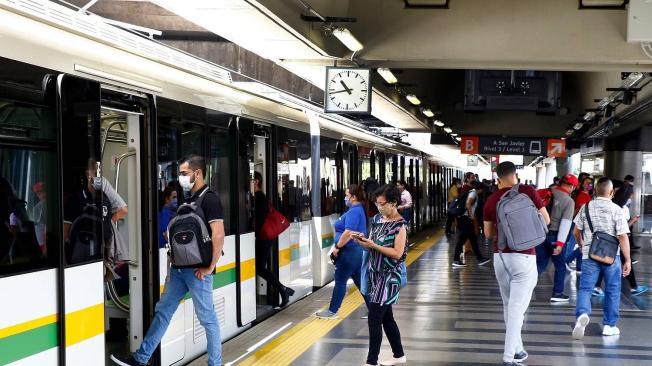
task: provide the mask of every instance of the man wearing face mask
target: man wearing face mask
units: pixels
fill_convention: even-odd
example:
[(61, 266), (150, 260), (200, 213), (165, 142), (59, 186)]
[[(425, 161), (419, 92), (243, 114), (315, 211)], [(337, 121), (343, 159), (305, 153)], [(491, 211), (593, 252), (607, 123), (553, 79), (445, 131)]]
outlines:
[(206, 163), (203, 157), (193, 155), (182, 160), (179, 169), (179, 182), (184, 191), (189, 193), (188, 203), (196, 202), (202, 197), (199, 208), (203, 214), (203, 219), (212, 241), (212, 260), (209, 266), (204, 268), (170, 268), (163, 294), (156, 306), (154, 319), (138, 351), (132, 355), (126, 356), (111, 355), (111, 359), (115, 364), (123, 366), (139, 366), (148, 364), (153, 353), (159, 344), (168, 327), (170, 320), (187, 292), (191, 294), (196, 315), (206, 332), (208, 359), (208, 366), (218, 366), (222, 364), (220, 331), (215, 310), (213, 304), (213, 277), (216, 265), (221, 255), (225, 236), (221, 204), (217, 195), (208, 188), (204, 181), (206, 169)]
[(177, 188), (175, 184), (170, 183), (163, 192), (163, 205), (160, 212), (158, 221), (159, 225), (159, 248), (165, 248), (168, 241), (167, 234), (167, 227), (171, 220), (176, 214), (178, 205), (177, 196)]

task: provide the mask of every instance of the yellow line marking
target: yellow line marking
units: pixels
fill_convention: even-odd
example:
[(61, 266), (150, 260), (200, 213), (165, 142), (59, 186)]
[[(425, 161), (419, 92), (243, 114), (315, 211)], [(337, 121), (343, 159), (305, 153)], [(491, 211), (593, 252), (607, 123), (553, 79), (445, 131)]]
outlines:
[(235, 262), (233, 262), (217, 267), (216, 268), (215, 273), (223, 272), (224, 271), (235, 268), (236, 266)]
[[(324, 336), (365, 302), (355, 286), (349, 290), (338, 313), (341, 318), (334, 320), (324, 320), (311, 316), (303, 320), (267, 344), (253, 355), (237, 365), (262, 365), (266, 366), (279, 365), (289, 365), (300, 356), (317, 341)], [(411, 248), (406, 259), (406, 265), (410, 265), (429, 249), (438, 243), (443, 235), (443, 230), (439, 230), (431, 237), (420, 242)]]
[(53, 323), (57, 321), (57, 315), (55, 314), (50, 315), (35, 319), (22, 323), (7, 327), (0, 330), (0, 339), (24, 332), (46, 325)]
[(255, 259), (250, 259), (243, 262), (241, 262), (240, 269), (240, 278), (241, 282), (254, 278), (255, 278), (256, 274), (256, 270)]
[(291, 262), (291, 247), (289, 247), (283, 249), (279, 251), (279, 267), (283, 267), (290, 264)]
[(77, 311), (66, 314), (66, 347), (68, 347), (103, 333), (104, 331), (104, 304), (100, 303)]
[(325, 233), (327, 234), (322, 234), (321, 237), (323, 239), (327, 238), (334, 237), (334, 233)]

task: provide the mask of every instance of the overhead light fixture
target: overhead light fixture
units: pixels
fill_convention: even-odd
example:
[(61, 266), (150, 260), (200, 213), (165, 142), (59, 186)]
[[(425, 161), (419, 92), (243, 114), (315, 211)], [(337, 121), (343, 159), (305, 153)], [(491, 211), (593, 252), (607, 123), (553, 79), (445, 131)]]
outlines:
[(458, 142), (461, 141), (461, 137), (457, 136), (456, 135), (455, 140), (457, 140)]
[(348, 29), (343, 27), (339, 27), (334, 29), (332, 33), (336, 38), (350, 50), (353, 52), (357, 52), (363, 49), (363, 45), (358, 41)]
[(450, 133), (451, 136), (456, 137), (459, 135), (456, 133)]
[(430, 117), (428, 118), (434, 117), (434, 113), (430, 110), (432, 109), (427, 108), (425, 109), (423, 109), (422, 112), (426, 117)]
[(630, 88), (636, 85), (644, 76), (644, 74), (640, 72), (631, 72), (624, 81), (623, 83), (623, 87), (626, 88)]
[(408, 94), (406, 97), (407, 100), (411, 103), (415, 105), (420, 105), (421, 103), (421, 101), (413, 94)]
[(580, 130), (582, 128), (584, 124), (582, 122), (578, 122), (572, 127), (576, 130)]
[(438, 120), (435, 120), (434, 123), (435, 126), (439, 127), (443, 127), (445, 125), (442, 121)]
[(450, 134), (451, 132), (452, 134), (452, 128), (448, 127), (444, 127), (444, 129), (443, 129), (445, 132)]
[(596, 113), (592, 111), (590, 111), (586, 113), (583, 118), (584, 118), (585, 121), (589, 121), (593, 120), (596, 116)]
[(600, 108), (604, 108), (608, 106), (612, 101), (610, 97), (604, 97), (603, 100), (602, 98), (598, 104), (599, 109)]
[(575, 129), (569, 129), (566, 131), (566, 135), (569, 136), (573, 135), (575, 131), (573, 130)]
[(389, 68), (382, 67), (377, 69), (378, 74), (380, 74), (383, 79), (389, 84), (394, 84), (398, 82), (398, 80)]

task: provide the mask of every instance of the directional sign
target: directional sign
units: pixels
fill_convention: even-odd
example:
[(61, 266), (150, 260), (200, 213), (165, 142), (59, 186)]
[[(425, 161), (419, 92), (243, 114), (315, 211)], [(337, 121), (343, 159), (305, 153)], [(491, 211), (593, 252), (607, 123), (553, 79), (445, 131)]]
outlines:
[(565, 141), (558, 139), (532, 138), (513, 137), (481, 136), (462, 136), (461, 143), (461, 153), (466, 154), (505, 155), (539, 156), (562, 157), (566, 157), (565, 145)]
[(479, 160), (477, 155), (468, 155), (467, 158), (467, 166), (478, 166), (478, 160)]
[(566, 141), (561, 139), (548, 139), (547, 148), (547, 156), (552, 157), (566, 157), (566, 147), (565, 145)]

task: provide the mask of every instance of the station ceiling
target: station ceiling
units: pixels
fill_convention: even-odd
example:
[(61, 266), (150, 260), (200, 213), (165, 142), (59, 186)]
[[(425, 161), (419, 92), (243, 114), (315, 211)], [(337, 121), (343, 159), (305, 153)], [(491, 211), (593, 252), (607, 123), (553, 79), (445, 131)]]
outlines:
[[(430, 1), (394, 0), (200, 0), (188, 1), (154, 0), (150, 3), (131, 0), (100, 0), (94, 7), (102, 8), (102, 3), (119, 3), (112, 17), (170, 32), (178, 31), (211, 32), (275, 62), (319, 87), (323, 80), (323, 67), (333, 63), (391, 68), (399, 80), (399, 87), (388, 85), (376, 74), (374, 80), (376, 88), (374, 99), (384, 104), (371, 106), (376, 112), (361, 121), (376, 126), (382, 121), (406, 131), (425, 132), (433, 130), (433, 119), (425, 118), (419, 110), (404, 99), (406, 93), (414, 94), (444, 122), (458, 134), (557, 137), (564, 136), (587, 111), (597, 107), (597, 101), (611, 94), (605, 89), (621, 87), (624, 72), (643, 72), (646, 78), (641, 85), (647, 86), (652, 68), (652, 59), (647, 57), (638, 43), (626, 43), (627, 11), (620, 1), (528, 0), (442, 0)], [(560, 109), (553, 114), (540, 114), (530, 111), (511, 111), (497, 110), (473, 113), (464, 110), (465, 70), (525, 70), (561, 72)], [(628, 115), (628, 119), (617, 125), (616, 134), (645, 124), (652, 119), (649, 111), (634, 111), (652, 98), (651, 86), (636, 92), (630, 104), (617, 104), (613, 116)], [(328, 30), (334, 27), (346, 27), (365, 47), (353, 55)], [(589, 137), (595, 128), (586, 126), (571, 137), (578, 139)], [(614, 7), (589, 7), (592, 3)], [(73, 0), (83, 6), (88, 0)]]

